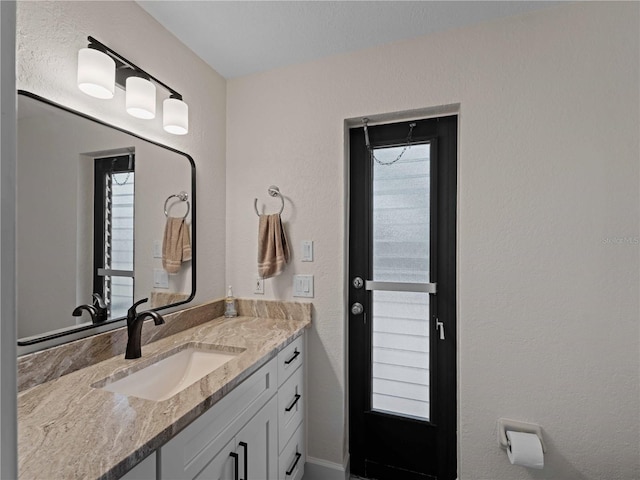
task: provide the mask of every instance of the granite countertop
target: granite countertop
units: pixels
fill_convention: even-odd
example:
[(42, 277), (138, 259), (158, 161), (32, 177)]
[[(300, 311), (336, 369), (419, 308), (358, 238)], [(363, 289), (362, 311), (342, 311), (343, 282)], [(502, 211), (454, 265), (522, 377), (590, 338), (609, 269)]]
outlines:
[[(141, 359), (126, 360), (120, 355), (33, 387), (18, 395), (18, 466), (20, 479), (117, 479), (171, 438), (269, 360), (296, 338), (310, 325), (310, 319), (287, 319), (243, 316), (231, 319), (218, 318), (143, 346)], [(113, 393), (91, 387), (94, 383), (125, 369), (135, 370), (137, 365), (178, 346), (190, 342), (194, 342), (246, 349), (226, 364), (167, 400), (158, 402)], [(145, 323), (144, 329), (162, 328)]]

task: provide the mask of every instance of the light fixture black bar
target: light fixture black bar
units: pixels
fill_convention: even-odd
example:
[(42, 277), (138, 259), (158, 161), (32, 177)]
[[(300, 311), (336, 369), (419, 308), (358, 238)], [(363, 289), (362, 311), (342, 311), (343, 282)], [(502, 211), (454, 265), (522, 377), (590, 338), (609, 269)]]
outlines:
[(156, 83), (160, 85), (170, 92), (170, 98), (175, 98), (182, 101), (182, 96), (181, 94), (153, 76), (124, 57), (91, 36), (88, 36), (89, 48), (95, 48), (113, 57), (117, 64), (120, 63), (130, 67), (135, 71), (154, 81)]

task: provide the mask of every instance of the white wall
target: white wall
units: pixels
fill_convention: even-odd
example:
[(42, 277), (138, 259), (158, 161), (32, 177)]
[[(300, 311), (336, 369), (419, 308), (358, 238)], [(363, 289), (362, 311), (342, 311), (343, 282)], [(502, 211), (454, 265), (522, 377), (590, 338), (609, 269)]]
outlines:
[[(295, 252), (291, 266), (282, 277), (267, 281), (265, 298), (291, 299), (292, 273), (315, 274), (314, 325), (309, 337), (308, 455), (341, 465), (345, 451), (345, 245), (345, 119), (460, 103), (458, 244), (459, 474), (462, 479), (589, 478), (623, 479), (640, 477), (639, 454), (639, 204), (639, 3), (575, 3), (544, 11), (236, 79), (227, 82), (227, 277), (239, 296), (252, 297), (255, 272), (257, 221), (252, 204), (254, 196), (272, 212), (279, 204), (265, 194), (268, 186), (276, 183), (287, 198), (284, 217)], [(549, 446), (545, 470), (537, 475), (510, 465), (496, 441), (496, 420), (502, 416), (542, 424)], [(304, 238), (315, 241), (315, 263), (300, 263), (299, 244)]]
[[(225, 133), (226, 81), (170, 34), (134, 2), (105, 1), (77, 2), (68, 1), (40, 2), (19, 2), (17, 16), (17, 88), (30, 91), (46, 98), (191, 155), (196, 163), (196, 198), (199, 209), (196, 241), (198, 259), (196, 304), (224, 296), (225, 188)], [(160, 114), (152, 121), (135, 119), (127, 114), (124, 107), (124, 92), (117, 88), (114, 99), (107, 101), (95, 99), (80, 92), (76, 85), (77, 51), (86, 46), (90, 34), (181, 93), (189, 106), (190, 132), (184, 136), (176, 136), (163, 132)], [(158, 102), (165, 98), (163, 89), (159, 88)], [(162, 216), (164, 195), (159, 208)]]

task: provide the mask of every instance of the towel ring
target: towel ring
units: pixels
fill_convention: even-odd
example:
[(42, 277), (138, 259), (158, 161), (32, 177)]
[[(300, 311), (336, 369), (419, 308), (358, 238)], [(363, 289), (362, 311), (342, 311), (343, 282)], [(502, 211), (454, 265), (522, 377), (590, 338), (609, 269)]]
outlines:
[[(277, 186), (272, 185), (268, 189), (268, 194), (272, 197), (274, 197), (279, 196), (282, 203), (281, 210), (277, 213), (281, 215), (284, 209), (284, 200)], [(260, 216), (260, 214), (257, 207), (257, 203), (258, 199), (256, 197), (254, 200), (254, 208), (256, 212), (257, 215)]]
[(168, 201), (172, 198), (177, 198), (181, 201), (186, 202), (187, 206), (187, 210), (183, 218), (186, 219), (190, 211), (190, 204), (188, 200), (188, 194), (184, 191), (179, 192), (181, 193), (171, 195), (165, 200), (164, 207), (164, 213), (167, 218), (169, 216), (167, 208)]

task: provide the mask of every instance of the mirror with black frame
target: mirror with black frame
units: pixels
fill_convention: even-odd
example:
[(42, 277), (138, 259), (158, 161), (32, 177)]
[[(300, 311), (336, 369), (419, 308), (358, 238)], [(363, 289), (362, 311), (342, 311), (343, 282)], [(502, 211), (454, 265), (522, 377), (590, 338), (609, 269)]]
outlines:
[(87, 335), (96, 332), (102, 326), (123, 320), (129, 306), (143, 298), (150, 298), (141, 308), (160, 310), (189, 302), (195, 296), (195, 165), (190, 155), (149, 140), (21, 90), (18, 96), (17, 235), (17, 268), (18, 346), (32, 345), (84, 331)]

